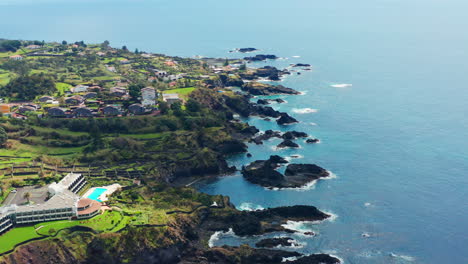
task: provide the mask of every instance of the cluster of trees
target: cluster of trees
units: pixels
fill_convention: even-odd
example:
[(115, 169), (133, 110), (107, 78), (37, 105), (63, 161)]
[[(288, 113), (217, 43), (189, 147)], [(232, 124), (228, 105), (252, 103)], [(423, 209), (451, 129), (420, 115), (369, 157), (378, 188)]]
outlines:
[(16, 52), (21, 46), (21, 42), (17, 40), (0, 40), (0, 52), (8, 52), (8, 51), (12, 52)]
[(36, 74), (32, 75), (22, 75), (12, 80), (4, 87), (0, 91), (0, 95), (9, 97), (14, 98), (20, 100), (31, 100), (38, 96), (42, 95), (51, 94), (55, 92), (56, 88), (54, 80), (48, 76), (41, 74)]

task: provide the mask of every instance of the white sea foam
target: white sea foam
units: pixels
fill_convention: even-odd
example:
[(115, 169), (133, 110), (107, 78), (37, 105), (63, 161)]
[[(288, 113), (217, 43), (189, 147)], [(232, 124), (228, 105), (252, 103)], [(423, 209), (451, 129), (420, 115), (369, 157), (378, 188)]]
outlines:
[(394, 258), (398, 258), (402, 259), (406, 261), (410, 261), (411, 262), (415, 260), (415, 258), (411, 256), (403, 255), (396, 254), (394, 253), (390, 253), (390, 256)]
[(218, 231), (213, 234), (210, 238), (208, 242), (209, 247), (214, 247), (215, 244), (221, 237), (226, 236), (235, 236), (235, 234), (232, 229), (231, 227), (227, 232), (222, 231)]
[(284, 257), (282, 258), (282, 262), (293, 261), (299, 260), (297, 259), (299, 258), (294, 256), (292, 257)]
[(291, 57), (295, 58), (300, 58), (302, 56), (296, 55)]
[(299, 93), (299, 95), (303, 95), (307, 94), (307, 91), (298, 91)]
[(317, 109), (307, 108), (300, 108), (302, 109), (297, 108), (293, 108), (292, 111), (295, 113), (299, 114), (303, 114), (314, 113), (318, 111)]
[(260, 205), (255, 204), (247, 202), (244, 202), (239, 206), (239, 210), (244, 211), (254, 211), (266, 209)]
[(331, 87), (338, 88), (345, 88), (354, 86), (351, 84), (342, 83), (344, 84), (334, 84), (330, 85)]
[(369, 202), (365, 202), (367, 203), (364, 203), (365, 208), (366, 207), (370, 207), (372, 204)]

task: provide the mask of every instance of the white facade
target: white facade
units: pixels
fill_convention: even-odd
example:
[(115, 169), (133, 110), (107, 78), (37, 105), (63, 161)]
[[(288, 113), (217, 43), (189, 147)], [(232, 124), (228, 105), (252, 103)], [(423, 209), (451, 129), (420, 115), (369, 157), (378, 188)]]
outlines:
[(142, 101), (142, 105), (147, 106), (153, 106), (157, 103), (155, 103), (156, 97), (156, 92), (154, 88), (150, 87), (146, 87), (146, 88), (141, 89)]

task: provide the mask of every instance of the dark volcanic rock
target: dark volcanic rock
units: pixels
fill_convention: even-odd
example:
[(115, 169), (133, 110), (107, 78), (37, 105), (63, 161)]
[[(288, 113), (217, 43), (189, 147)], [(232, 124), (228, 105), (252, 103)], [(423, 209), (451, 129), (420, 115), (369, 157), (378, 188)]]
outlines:
[(330, 176), (330, 173), (326, 170), (314, 164), (289, 164), (286, 168), (285, 172), (285, 176), (288, 178), (293, 178), (291, 177), (299, 178), (303, 178), (307, 179), (307, 181), (317, 180), (317, 179), (326, 177)]
[(270, 117), (277, 118), (281, 116), (281, 112), (278, 111), (273, 109), (272, 107), (266, 106), (254, 106), (254, 107), (256, 114), (260, 115), (261, 116), (265, 116)]
[(287, 94), (295, 94), (293, 95), (299, 94), (299, 92), (293, 89), (285, 87), (281, 85), (272, 85), (263, 83), (255, 82), (248, 82), (241, 87), (242, 90), (247, 92), (253, 95), (266, 95)]
[(264, 133), (256, 137), (251, 139), (251, 142), (253, 142), (257, 144), (263, 144), (263, 141), (267, 140), (274, 137), (281, 138), (281, 132), (278, 131), (268, 130)]
[(288, 124), (297, 123), (298, 121), (294, 118), (290, 116), (286, 113), (281, 113), (281, 114), (280, 118), (276, 121), (279, 125), (284, 125)]
[(239, 52), (244, 53), (257, 51), (259, 49), (248, 47), (250, 48), (240, 48), (236, 50)]
[(230, 140), (228, 141), (223, 142), (218, 146), (218, 150), (223, 154), (227, 155), (231, 154), (247, 152), (247, 145), (240, 141), (236, 140)]
[(282, 136), (283, 139), (289, 139), (304, 138), (309, 136), (304, 132), (293, 131), (289, 131), (285, 133)]
[(307, 139), (306, 142), (307, 143), (311, 144), (316, 143), (320, 142), (319, 141), (319, 139), (313, 138), (309, 139)]
[(258, 54), (258, 55), (251, 57), (245, 57), (244, 60), (253, 61), (264, 61), (268, 59), (274, 60), (278, 58), (276, 55), (272, 55), (268, 54), (269, 55), (263, 54)]
[(295, 243), (295, 240), (289, 237), (282, 237), (280, 238), (271, 238), (263, 239), (255, 244), (256, 247), (270, 248), (274, 248), (280, 246), (285, 247), (289, 247), (296, 246), (299, 244)]
[(245, 179), (255, 184), (258, 184), (263, 186), (272, 187), (276, 187), (276, 185), (281, 185), (285, 181), (285, 177), (280, 172), (276, 171), (277, 164), (273, 163), (268, 160), (267, 161), (263, 160), (258, 160), (253, 162), (246, 166), (242, 167), (242, 173)]
[(286, 147), (294, 148), (298, 148), (299, 146), (299, 145), (291, 140), (287, 139), (286, 139), (278, 145), (276, 146), (279, 148), (288, 148)]
[(327, 254), (312, 254), (314, 255), (305, 256), (293, 261), (288, 261), (282, 263), (291, 264), (338, 264), (342, 262), (338, 259)]
[(292, 67), (311, 67), (311, 65), (310, 64), (296, 63), (298, 64), (293, 64)]
[(250, 158), (251, 156), (252, 158), (252, 154), (251, 153), (247, 153), (246, 156)]
[(270, 162), (279, 164), (282, 163), (288, 163), (288, 161), (282, 157), (277, 155), (271, 155), (269, 159)]
[(246, 166), (242, 167), (241, 171), (245, 179), (252, 183), (271, 188), (294, 188), (301, 187), (315, 180), (330, 176), (329, 172), (319, 166), (312, 164), (289, 164), (287, 167), (284, 175), (277, 171), (276, 169), (279, 165), (275, 162), (277, 158), (274, 156), (268, 160), (258, 160)]
[(257, 99), (257, 104), (260, 104), (265, 105), (269, 104), (269, 101), (264, 99), (259, 99), (258, 101)]

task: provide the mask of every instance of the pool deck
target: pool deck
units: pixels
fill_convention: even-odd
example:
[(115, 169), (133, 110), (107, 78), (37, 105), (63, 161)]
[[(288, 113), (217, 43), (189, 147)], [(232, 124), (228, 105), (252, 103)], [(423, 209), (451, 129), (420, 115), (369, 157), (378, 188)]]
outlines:
[(100, 201), (104, 202), (108, 200), (108, 196), (112, 195), (114, 192), (121, 188), (121, 185), (116, 183), (111, 185), (99, 187), (93, 187), (86, 192), (82, 197), (83, 198), (88, 198), (97, 188), (101, 188), (106, 189), (98, 198)]

